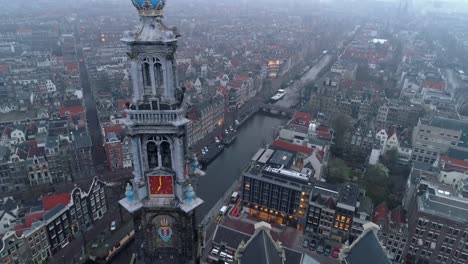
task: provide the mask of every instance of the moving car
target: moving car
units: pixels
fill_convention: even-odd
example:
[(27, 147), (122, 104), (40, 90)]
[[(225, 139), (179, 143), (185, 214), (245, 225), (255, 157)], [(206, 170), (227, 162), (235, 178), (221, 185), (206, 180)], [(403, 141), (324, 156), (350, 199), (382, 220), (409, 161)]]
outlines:
[(110, 230), (113, 231), (117, 230), (116, 229), (116, 221), (112, 221), (111, 224)]
[(214, 139), (216, 143), (220, 143), (220, 141), (218, 137), (215, 137)]

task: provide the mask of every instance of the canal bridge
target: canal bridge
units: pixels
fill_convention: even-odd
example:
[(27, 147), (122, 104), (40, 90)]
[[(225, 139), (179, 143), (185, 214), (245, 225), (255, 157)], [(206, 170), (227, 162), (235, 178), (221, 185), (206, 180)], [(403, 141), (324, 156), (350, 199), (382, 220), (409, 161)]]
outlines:
[(290, 108), (277, 105), (273, 104), (259, 103), (257, 105), (259, 111), (261, 111), (276, 115), (288, 116), (292, 116), (296, 111), (295, 109)]

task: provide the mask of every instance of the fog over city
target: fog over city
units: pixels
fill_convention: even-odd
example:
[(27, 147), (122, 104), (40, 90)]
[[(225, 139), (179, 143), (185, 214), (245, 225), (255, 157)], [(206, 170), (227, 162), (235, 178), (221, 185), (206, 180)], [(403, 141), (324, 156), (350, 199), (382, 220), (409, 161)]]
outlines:
[(141, 0), (0, 0), (0, 258), (3, 264), (55, 264), (126, 263), (196, 264), (200, 263), (249, 264), (277, 263), (294, 264), (468, 264), (468, 0)]

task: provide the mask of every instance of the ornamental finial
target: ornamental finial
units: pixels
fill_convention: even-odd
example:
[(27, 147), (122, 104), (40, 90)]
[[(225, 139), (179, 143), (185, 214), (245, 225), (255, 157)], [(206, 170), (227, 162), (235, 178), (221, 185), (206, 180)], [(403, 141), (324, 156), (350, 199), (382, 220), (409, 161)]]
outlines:
[(155, 16), (153, 17), (162, 16), (163, 14), (163, 10), (166, 3), (166, 0), (132, 0), (133, 5), (136, 7), (141, 17), (142, 16)]

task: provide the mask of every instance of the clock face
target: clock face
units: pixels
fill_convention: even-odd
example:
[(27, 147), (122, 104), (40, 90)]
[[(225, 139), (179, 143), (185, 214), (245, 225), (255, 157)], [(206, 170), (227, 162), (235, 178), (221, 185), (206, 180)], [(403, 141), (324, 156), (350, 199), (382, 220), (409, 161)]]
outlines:
[(174, 194), (173, 177), (171, 176), (148, 176), (149, 188), (149, 192), (150, 196), (161, 196), (172, 197)]

